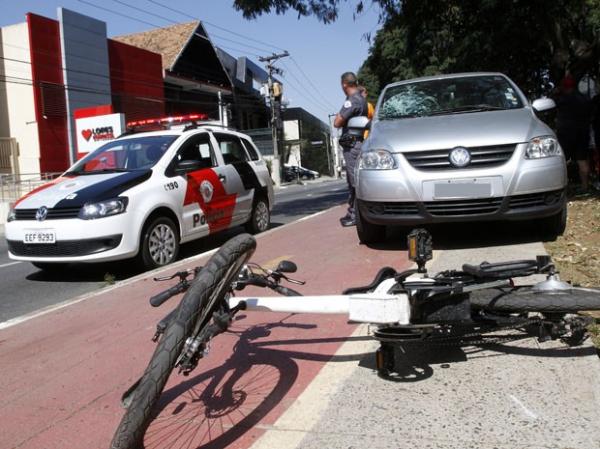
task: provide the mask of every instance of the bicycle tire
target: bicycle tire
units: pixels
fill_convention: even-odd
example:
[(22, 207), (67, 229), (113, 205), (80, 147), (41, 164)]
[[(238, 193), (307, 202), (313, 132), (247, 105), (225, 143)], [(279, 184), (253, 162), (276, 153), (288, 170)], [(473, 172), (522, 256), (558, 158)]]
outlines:
[(577, 312), (589, 310), (600, 310), (600, 290), (574, 287), (567, 290), (558, 290), (550, 292), (535, 291), (530, 287), (520, 287), (512, 290), (486, 289), (472, 292), (470, 296), (471, 306), (482, 309), (507, 312), (530, 312), (563, 313)]
[[(212, 313), (227, 291), (217, 292), (216, 289), (230, 284), (239, 271), (230, 272), (232, 267), (241, 267), (252, 255), (256, 247), (256, 240), (248, 234), (241, 234), (229, 240), (211, 258), (195, 279), (178, 306), (174, 319), (170, 322), (158, 344), (138, 386), (132, 394), (131, 402), (114, 434), (110, 449), (137, 449), (143, 447), (144, 434), (152, 419), (152, 411), (164, 388), (188, 337), (190, 337), (200, 319), (206, 321), (200, 325), (205, 326), (212, 317)], [(217, 293), (221, 298), (213, 297)], [(212, 309), (206, 311), (207, 305)], [(224, 279), (225, 275), (231, 279)]]

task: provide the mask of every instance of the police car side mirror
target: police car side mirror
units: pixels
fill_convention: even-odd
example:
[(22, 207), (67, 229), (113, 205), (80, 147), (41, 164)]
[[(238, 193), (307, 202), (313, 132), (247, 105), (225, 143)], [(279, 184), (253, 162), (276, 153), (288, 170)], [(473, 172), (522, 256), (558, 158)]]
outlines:
[(195, 160), (180, 160), (176, 165), (174, 171), (177, 174), (184, 174), (188, 172), (198, 170), (202, 168), (202, 164), (201, 161)]
[(353, 117), (348, 120), (347, 127), (349, 130), (353, 130), (362, 131), (370, 129), (371, 125), (371, 121), (365, 116), (356, 116), (358, 117)]

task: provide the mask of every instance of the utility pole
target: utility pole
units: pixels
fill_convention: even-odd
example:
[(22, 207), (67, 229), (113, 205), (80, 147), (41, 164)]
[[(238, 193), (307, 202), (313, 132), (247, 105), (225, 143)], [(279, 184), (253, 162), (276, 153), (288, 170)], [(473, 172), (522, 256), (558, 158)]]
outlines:
[(272, 166), (272, 175), (275, 185), (279, 186), (281, 183), (281, 167), (279, 157), (277, 116), (275, 96), (274, 90), (273, 73), (277, 74), (281, 74), (283, 73), (281, 69), (274, 66), (275, 62), (280, 59), (289, 56), (289, 52), (285, 51), (283, 53), (275, 54), (275, 53), (270, 56), (258, 58), (260, 62), (265, 62), (268, 75), (268, 92), (271, 110), (271, 124), (272, 130), (273, 150), (274, 154)]

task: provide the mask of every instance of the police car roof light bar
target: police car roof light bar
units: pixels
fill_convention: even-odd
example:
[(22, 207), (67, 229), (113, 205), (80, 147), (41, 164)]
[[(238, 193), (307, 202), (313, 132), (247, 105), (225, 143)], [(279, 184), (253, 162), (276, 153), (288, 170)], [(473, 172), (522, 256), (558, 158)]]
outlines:
[(196, 113), (197, 114), (191, 114), (175, 116), (147, 119), (128, 122), (127, 127), (128, 133), (133, 133), (137, 131), (137, 128), (146, 128), (145, 129), (153, 127), (157, 127), (156, 130), (163, 129), (168, 129), (170, 125), (181, 125), (187, 123), (194, 124), (198, 120), (206, 120), (209, 115)]

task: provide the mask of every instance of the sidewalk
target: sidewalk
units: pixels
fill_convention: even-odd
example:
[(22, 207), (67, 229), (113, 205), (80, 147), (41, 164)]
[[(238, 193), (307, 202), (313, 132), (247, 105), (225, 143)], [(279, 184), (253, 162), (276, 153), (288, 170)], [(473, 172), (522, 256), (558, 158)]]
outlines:
[[(416, 448), (455, 449), (600, 449), (600, 429), (597, 425), (600, 406), (600, 365), (594, 349), (589, 346), (570, 349), (558, 342), (539, 344), (533, 339), (482, 348), (445, 348), (404, 351), (399, 366), (407, 369), (401, 382), (384, 381), (375, 374), (373, 352), (378, 345), (367, 336), (368, 326), (348, 325), (344, 316), (241, 313), (230, 332), (216, 338), (209, 354), (189, 378), (173, 374), (160, 403), (160, 413), (147, 432), (146, 448), (321, 449), (411, 449)], [(156, 321), (170, 309), (151, 309), (146, 299), (160, 288), (149, 279), (141, 279), (101, 293), (86, 300), (0, 331), (0, 421), (3, 425), (0, 449), (105, 449), (122, 414), (119, 404), (120, 394), (143, 372), (154, 346), (150, 341)], [(354, 228), (339, 228), (339, 207), (260, 235), (254, 261), (271, 266), (286, 258), (300, 266), (296, 276), (309, 282), (299, 290), (306, 294), (334, 294), (349, 286), (369, 282), (380, 267), (388, 265), (400, 270), (409, 264), (396, 241), (378, 250), (358, 245)], [(472, 262), (528, 258), (544, 252), (541, 243), (531, 243), (435, 252), (430, 271)]]
[[(119, 403), (120, 394), (143, 372), (154, 346), (150, 339), (157, 321), (170, 310), (169, 305), (159, 310), (148, 306), (148, 296), (167, 286), (143, 279), (0, 331), (0, 397), (0, 421), (3, 427), (0, 448), (39, 449), (90, 449), (107, 447), (122, 413)], [(234, 332), (216, 338), (210, 352), (190, 378), (173, 375), (166, 389), (163, 413), (150, 430), (147, 447), (197, 447), (212, 441), (210, 447), (248, 448), (292, 404), (356, 327), (346, 323), (347, 317), (334, 315), (294, 315), (249, 313), (234, 324)], [(293, 259), (299, 266), (297, 277), (310, 281), (299, 290), (306, 294), (336, 294), (346, 286), (368, 283), (381, 266), (392, 265), (400, 269), (408, 265), (404, 255), (396, 251), (376, 251), (357, 244), (355, 230), (341, 228), (338, 223), (341, 207), (258, 236), (258, 248), (253, 261), (273, 266), (281, 259)], [(220, 393), (224, 382), (229, 383), (237, 398), (227, 400), (218, 394), (202, 396), (210, 384)]]

